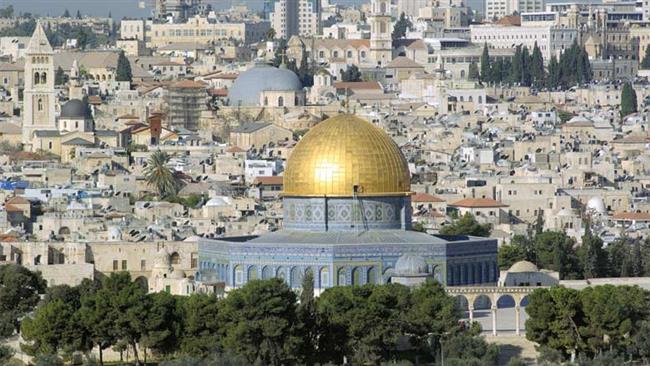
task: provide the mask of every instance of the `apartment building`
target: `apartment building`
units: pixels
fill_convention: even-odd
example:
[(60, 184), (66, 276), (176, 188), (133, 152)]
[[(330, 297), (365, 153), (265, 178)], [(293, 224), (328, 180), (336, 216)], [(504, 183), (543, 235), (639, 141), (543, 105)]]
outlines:
[(531, 51), (536, 42), (538, 45), (546, 62), (554, 55), (558, 57), (565, 49), (569, 48), (579, 35), (577, 29), (551, 26), (510, 26), (488, 25), (470, 25), (471, 41), (477, 44), (487, 44), (492, 48), (503, 48), (512, 49), (519, 45), (525, 46)]
[(292, 36), (296, 35), (303, 36), (312, 36), (320, 33), (319, 29), (320, 21), (320, 0), (277, 0), (274, 5), (274, 10), (270, 15), (272, 27), (275, 30), (277, 38), (281, 38), (288, 39)]
[(512, 15), (515, 11), (519, 14), (526, 12), (540, 12), (544, 10), (544, 0), (486, 0), (485, 5), (485, 19), (497, 19), (505, 16)]

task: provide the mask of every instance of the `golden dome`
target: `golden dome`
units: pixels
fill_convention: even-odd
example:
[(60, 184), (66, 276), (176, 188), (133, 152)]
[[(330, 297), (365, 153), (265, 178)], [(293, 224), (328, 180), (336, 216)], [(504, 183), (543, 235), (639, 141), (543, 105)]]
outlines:
[(407, 163), (397, 144), (383, 131), (367, 121), (353, 115), (343, 114), (326, 120), (313, 127), (295, 147), (287, 163), (284, 178), (284, 195), (309, 197), (322, 196), (349, 197), (353, 195), (354, 185), (358, 186), (358, 195), (382, 196), (410, 194), (410, 176)]

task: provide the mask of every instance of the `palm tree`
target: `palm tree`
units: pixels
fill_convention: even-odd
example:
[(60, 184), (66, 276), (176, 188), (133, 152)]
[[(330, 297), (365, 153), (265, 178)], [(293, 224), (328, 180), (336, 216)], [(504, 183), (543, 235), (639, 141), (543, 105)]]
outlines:
[(156, 188), (160, 197), (164, 197), (173, 196), (177, 194), (181, 187), (182, 182), (171, 169), (167, 166), (170, 160), (170, 155), (165, 152), (158, 150), (151, 155), (144, 170), (145, 178), (148, 184)]

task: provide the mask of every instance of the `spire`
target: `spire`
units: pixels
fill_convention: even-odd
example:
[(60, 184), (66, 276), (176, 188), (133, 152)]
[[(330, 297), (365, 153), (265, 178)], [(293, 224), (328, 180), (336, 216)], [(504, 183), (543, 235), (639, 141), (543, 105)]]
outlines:
[(30, 54), (52, 54), (53, 50), (48, 40), (44, 30), (40, 21), (38, 21), (35, 28), (34, 32), (29, 42), (25, 53), (29, 55)]

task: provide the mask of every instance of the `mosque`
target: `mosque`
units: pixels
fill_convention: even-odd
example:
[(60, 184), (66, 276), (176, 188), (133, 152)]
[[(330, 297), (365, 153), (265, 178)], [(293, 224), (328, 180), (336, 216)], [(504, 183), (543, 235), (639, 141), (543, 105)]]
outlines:
[(234, 237), (218, 239), (200, 239), (199, 244), (199, 270), (195, 279), (204, 287), (230, 289), (239, 287), (254, 279), (283, 278), (291, 288), (299, 288), (306, 272), (311, 271), (314, 276), (316, 293), (333, 286), (393, 283), (413, 284), (431, 277), (448, 286), (496, 284), (499, 273), (497, 265), (497, 243), (495, 239), (464, 236), (435, 236), (411, 230), (410, 176), (407, 163), (398, 146), (383, 130), (354, 115), (342, 114), (326, 120), (313, 127), (296, 146), (288, 160), (284, 176), (283, 207), (283, 230), (259, 236)]

